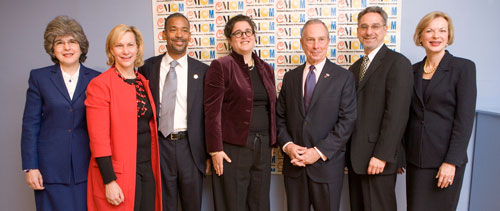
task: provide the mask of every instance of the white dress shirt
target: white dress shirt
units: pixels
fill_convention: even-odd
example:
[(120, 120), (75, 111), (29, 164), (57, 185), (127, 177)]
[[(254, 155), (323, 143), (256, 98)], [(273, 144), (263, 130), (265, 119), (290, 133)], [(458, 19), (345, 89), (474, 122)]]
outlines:
[(73, 96), (78, 82), (80, 66), (79, 66), (77, 71), (72, 75), (70, 75), (63, 70), (62, 67), (60, 67), (65, 85), (66, 87), (71, 100), (73, 99)]
[[(176, 73), (177, 77), (177, 84), (175, 108), (174, 119), (174, 132), (185, 131), (187, 130), (187, 103), (188, 67), (187, 56), (185, 55), (177, 60), (178, 64), (175, 68)], [(162, 98), (162, 93), (166, 77), (170, 69), (170, 62), (174, 60), (167, 54), (165, 54), (162, 59), (160, 67), (159, 93), (159, 101), (161, 106)]]
[(369, 66), (378, 52), (384, 44), (383, 42), (382, 44), (378, 46), (378, 47), (368, 54), (369, 61), (366, 68), (367, 68), (368, 70)]

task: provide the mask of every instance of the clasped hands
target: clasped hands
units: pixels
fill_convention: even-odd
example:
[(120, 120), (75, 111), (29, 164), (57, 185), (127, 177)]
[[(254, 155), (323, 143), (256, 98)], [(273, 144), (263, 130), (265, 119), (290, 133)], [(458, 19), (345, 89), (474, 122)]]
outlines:
[(305, 167), (307, 165), (313, 164), (318, 160), (320, 159), (320, 154), (313, 148), (309, 148), (305, 147), (292, 143), (290, 143), (285, 147), (284, 152), (289, 156), (291, 160), (291, 164), (297, 166), (301, 167)]

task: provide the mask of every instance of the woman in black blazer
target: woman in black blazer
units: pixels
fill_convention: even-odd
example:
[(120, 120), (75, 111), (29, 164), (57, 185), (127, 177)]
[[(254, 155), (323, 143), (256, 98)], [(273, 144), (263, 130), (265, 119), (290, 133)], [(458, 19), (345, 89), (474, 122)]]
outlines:
[(413, 65), (415, 86), (410, 111), (410, 116), (406, 134), (407, 174), (406, 178), (408, 210), (456, 210), (460, 193), (467, 157), (466, 152), (474, 121), (476, 97), (476, 80), (475, 65), (471, 60), (455, 57), (445, 50), (446, 46), (453, 43), (453, 27), (450, 17), (442, 12), (431, 12), (422, 18), (417, 26), (414, 36), (415, 45), (424, 47), (427, 56), (420, 62)]

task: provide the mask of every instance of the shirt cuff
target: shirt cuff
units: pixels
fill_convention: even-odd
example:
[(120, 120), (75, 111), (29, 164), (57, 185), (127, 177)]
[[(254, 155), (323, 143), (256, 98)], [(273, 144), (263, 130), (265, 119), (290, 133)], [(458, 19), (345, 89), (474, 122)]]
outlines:
[(286, 152), (285, 150), (286, 146), (287, 146), (292, 143), (294, 143), (290, 141), (286, 143), (285, 143), (282, 148), (282, 150), (285, 154)]
[(326, 161), (327, 159), (327, 157), (316, 147), (313, 148), (318, 152), (318, 153), (323, 161)]

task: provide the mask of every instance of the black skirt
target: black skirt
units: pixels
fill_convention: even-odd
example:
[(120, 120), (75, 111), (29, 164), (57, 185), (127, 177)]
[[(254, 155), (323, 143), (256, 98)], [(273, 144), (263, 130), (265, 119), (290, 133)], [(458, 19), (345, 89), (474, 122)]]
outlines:
[(423, 211), (421, 210), (430, 211), (452, 211), (456, 210), (458, 203), (465, 170), (465, 166), (457, 167), (456, 168), (453, 184), (443, 189), (437, 187), (438, 179), (435, 178), (438, 172), (439, 168), (420, 168), (410, 164), (407, 165), (406, 179), (407, 207), (407, 211)]

